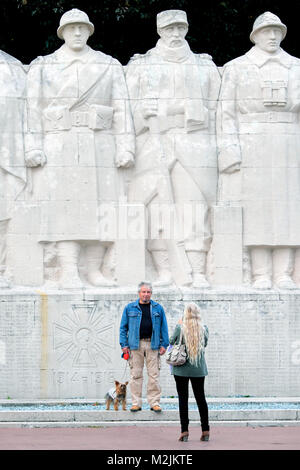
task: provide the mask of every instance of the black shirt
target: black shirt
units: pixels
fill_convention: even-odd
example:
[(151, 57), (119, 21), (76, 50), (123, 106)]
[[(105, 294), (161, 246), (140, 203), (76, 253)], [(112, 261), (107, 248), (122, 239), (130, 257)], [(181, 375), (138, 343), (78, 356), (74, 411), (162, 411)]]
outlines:
[(151, 338), (152, 334), (152, 322), (150, 310), (150, 303), (146, 304), (143, 304), (139, 303), (139, 307), (141, 308), (142, 312), (142, 317), (140, 327), (140, 339), (147, 338)]

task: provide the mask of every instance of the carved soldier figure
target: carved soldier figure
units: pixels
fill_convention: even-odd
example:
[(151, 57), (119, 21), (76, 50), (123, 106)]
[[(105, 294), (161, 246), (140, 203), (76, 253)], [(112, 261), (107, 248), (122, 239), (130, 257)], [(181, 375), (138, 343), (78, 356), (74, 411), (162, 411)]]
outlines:
[(24, 159), (24, 107), (25, 95), (26, 75), (22, 65), (17, 59), (0, 50), (0, 126), (0, 288), (9, 287), (9, 282), (5, 274), (6, 269), (7, 239), (7, 233), (9, 221), (11, 219), (14, 208), (14, 202), (24, 187), (26, 180), (26, 171)]
[(40, 242), (56, 242), (61, 271), (60, 276), (60, 284), (64, 287), (75, 287), (82, 286), (78, 271), (78, 259), (81, 242), (85, 241), (87, 280), (94, 286), (114, 286), (114, 281), (105, 277), (101, 271), (101, 266), (106, 252), (113, 242), (111, 233), (101, 233), (100, 224), (101, 206), (117, 202), (117, 167), (128, 167), (133, 163), (134, 153), (134, 137), (131, 116), (128, 110), (128, 95), (122, 67), (117, 60), (99, 51), (92, 50), (87, 44), (87, 40), (94, 31), (94, 27), (85, 13), (74, 8), (62, 15), (57, 33), (64, 43), (58, 50), (47, 56), (39, 57), (32, 62), (28, 74), (28, 132), (26, 146), (26, 158), (29, 166), (36, 167), (33, 171), (33, 197), (41, 207)]
[(300, 104), (300, 61), (280, 48), (280, 44), (286, 34), (287, 28), (276, 15), (266, 11), (255, 20), (250, 37), (255, 46), (244, 55), (226, 64), (224, 68), (218, 112), (218, 132), (220, 183), (220, 202), (242, 204), (243, 210), (243, 244), (249, 248), (252, 270), (253, 288), (271, 288), (273, 282), (280, 288), (296, 288), (292, 277), (294, 265), (295, 247), (300, 246), (300, 161), (299, 157), (300, 139), (299, 114)]
[(206, 278), (206, 260), (211, 241), (210, 210), (216, 199), (217, 173), (217, 162), (215, 136), (215, 114), (220, 82), (218, 70), (208, 54), (194, 54), (185, 39), (188, 29), (188, 23), (186, 13), (180, 10), (168, 10), (157, 14), (157, 30), (160, 37), (155, 47), (143, 55), (137, 54), (131, 59), (127, 67), (126, 75), (137, 139), (135, 176), (129, 188), (129, 200), (144, 203), (148, 208), (151, 226), (153, 222), (151, 209), (156, 205), (174, 205), (178, 208), (177, 217), (183, 236), (178, 238), (176, 243), (166, 235), (167, 230), (163, 221), (159, 229), (160, 236), (156, 239), (149, 237), (147, 246), (158, 274), (155, 285), (170, 285), (173, 280), (171, 265), (177, 264), (178, 269), (186, 272), (187, 284), (192, 282), (194, 287), (205, 287), (209, 285)]

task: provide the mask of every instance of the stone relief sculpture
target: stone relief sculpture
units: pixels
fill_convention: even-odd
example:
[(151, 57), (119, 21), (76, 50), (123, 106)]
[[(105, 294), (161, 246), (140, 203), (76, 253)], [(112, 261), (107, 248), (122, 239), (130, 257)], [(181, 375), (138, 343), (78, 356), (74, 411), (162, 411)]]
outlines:
[(162, 220), (158, 229), (159, 238), (149, 236), (147, 247), (151, 255), (157, 274), (154, 284), (158, 286), (170, 286), (179, 270), (182, 274), (180, 283), (200, 287), (209, 287), (206, 275), (207, 254), (211, 243), (210, 210), (216, 199), (217, 177), (217, 163), (215, 133), (215, 114), (220, 82), (219, 71), (208, 54), (194, 54), (185, 39), (188, 29), (188, 23), (186, 13), (180, 10), (168, 10), (157, 14), (157, 30), (160, 37), (155, 47), (144, 54), (136, 54), (130, 61), (126, 69), (126, 75), (136, 133), (136, 163), (135, 172), (129, 187), (129, 201), (141, 202), (147, 207), (151, 232), (155, 207), (176, 205), (174, 225), (180, 228), (184, 235), (178, 237), (171, 235), (168, 239), (167, 228)]
[(280, 48), (280, 44), (286, 34), (287, 28), (276, 15), (266, 11), (255, 20), (250, 37), (255, 46), (244, 55), (228, 63), (224, 67), (218, 113), (218, 134), (220, 179), (219, 188), (219, 203), (224, 204), (241, 204), (243, 208), (243, 243), (249, 250), (251, 262), (253, 288), (272, 288), (272, 280), (277, 287), (291, 289), (296, 287), (292, 277), (294, 266), (295, 251), (300, 244), (300, 162), (299, 158), (300, 138), (299, 116), (300, 100), (299, 86), (300, 82), (300, 61)]
[(74, 8), (62, 15), (57, 33), (64, 43), (58, 50), (49, 55), (37, 58), (30, 64), (27, 83), (28, 97), (28, 133), (26, 139), (26, 157), (27, 165), (32, 168), (32, 199), (40, 208), (41, 220), (39, 234), (39, 243), (55, 243), (60, 269), (59, 284), (63, 287), (82, 287), (82, 281), (78, 269), (79, 251), (83, 249), (85, 256), (87, 281), (94, 286), (115, 286), (114, 278), (106, 278), (100, 270), (105, 255), (115, 241), (111, 235), (100, 230), (101, 206), (107, 204), (116, 204), (118, 199), (118, 168), (131, 166), (134, 160), (134, 137), (126, 85), (122, 67), (117, 60), (101, 52), (92, 50), (87, 44), (87, 40), (94, 31), (94, 27), (85, 13)]
[(14, 202), (24, 187), (26, 182), (26, 169), (24, 159), (24, 108), (26, 76), (25, 71), (21, 63), (17, 59), (0, 50), (0, 151), (0, 288), (10, 287), (10, 282), (6, 275), (7, 239), (8, 225), (13, 213), (14, 207)]
[[(221, 90), (219, 71), (209, 55), (193, 53), (185, 39), (188, 29), (186, 12), (179, 10), (166, 10), (157, 15), (158, 42), (155, 47), (144, 54), (135, 54), (125, 69), (126, 81), (121, 63), (104, 53), (93, 50), (86, 44), (95, 27), (84, 12), (73, 8), (62, 16), (57, 34), (65, 43), (53, 54), (35, 59), (30, 65), (27, 78), (27, 113), (24, 109), (26, 77), (25, 69), (18, 60), (0, 51), (1, 112), (0, 133), (0, 288), (9, 287), (9, 278), (13, 272), (17, 286), (24, 276), (31, 253), (23, 260), (24, 250), (39, 248), (45, 275), (50, 270), (57, 286), (77, 288), (85, 285), (114, 287), (118, 278), (120, 285), (130, 285), (137, 266), (141, 253), (147, 252), (146, 261), (155, 286), (187, 285), (198, 288), (221, 285), (227, 275), (227, 285), (239, 285), (248, 278), (248, 261), (253, 288), (268, 289), (273, 286), (294, 290), (299, 282), (300, 240), (300, 180), (298, 150), (300, 142), (299, 109), (300, 60), (286, 53), (280, 46), (288, 30), (276, 15), (266, 11), (255, 20), (250, 38), (254, 45), (247, 53), (224, 65)], [(145, 205), (149, 224), (145, 250), (143, 240), (115, 243), (117, 235), (102, 224), (103, 207), (117, 207), (121, 199), (123, 205)], [(41, 272), (25, 285), (40, 285)], [(218, 181), (216, 139), (218, 146), (219, 181)], [(27, 230), (26, 217), (34, 230)], [(218, 182), (218, 204), (214, 210)], [(214, 211), (214, 233), (210, 222)], [(21, 247), (18, 242), (22, 237), (27, 240)], [(129, 168), (125, 185), (124, 168)], [(214, 269), (214, 275), (208, 272), (208, 265)], [(37, 216), (29, 216), (33, 207)], [(136, 260), (132, 253), (136, 246)]]

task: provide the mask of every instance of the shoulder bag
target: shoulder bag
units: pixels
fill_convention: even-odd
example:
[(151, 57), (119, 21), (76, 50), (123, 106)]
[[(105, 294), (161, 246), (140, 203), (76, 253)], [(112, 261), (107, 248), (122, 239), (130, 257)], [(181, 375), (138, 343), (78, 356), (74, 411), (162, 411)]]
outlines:
[(186, 362), (187, 358), (187, 354), (185, 344), (182, 344), (182, 329), (181, 327), (179, 343), (174, 345), (173, 347), (166, 352), (166, 360), (167, 364), (169, 364), (173, 366), (180, 366), (184, 364)]

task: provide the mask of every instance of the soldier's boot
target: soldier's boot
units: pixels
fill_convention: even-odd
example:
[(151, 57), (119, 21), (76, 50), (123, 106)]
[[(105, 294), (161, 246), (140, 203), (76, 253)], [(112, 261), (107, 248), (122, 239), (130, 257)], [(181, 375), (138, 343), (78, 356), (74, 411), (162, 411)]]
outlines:
[(80, 248), (78, 242), (68, 241), (57, 242), (58, 255), (58, 259), (60, 264), (61, 269), (59, 283), (59, 287), (64, 288), (82, 288), (82, 282), (79, 275), (78, 267), (78, 263)]
[(252, 287), (256, 289), (268, 289), (272, 288), (272, 256), (271, 249), (262, 247), (253, 247), (250, 252), (251, 256), (252, 274), (253, 282)]
[(5, 276), (4, 274), (5, 272), (6, 266), (0, 266), (0, 289), (10, 288), (11, 286), (11, 285), (9, 281)]
[(206, 273), (206, 263), (207, 253), (203, 251), (187, 251), (187, 255), (192, 269), (193, 284), (191, 285), (196, 288), (209, 288), (210, 286), (209, 282), (207, 281), (205, 273)]
[(6, 242), (7, 224), (7, 220), (3, 220), (5, 221), (0, 221), (0, 289), (3, 288), (7, 288), (11, 287), (10, 284), (9, 280), (5, 277), (6, 263)]
[(292, 278), (293, 271), (294, 267), (294, 263), (295, 255), (294, 249), (290, 248), (275, 248), (273, 251), (273, 272), (274, 282), (276, 286), (280, 289), (296, 289), (297, 287)]
[(98, 243), (95, 245), (90, 245), (86, 247), (86, 252), (87, 274), (87, 279), (90, 284), (94, 286), (101, 287), (116, 287), (117, 283), (113, 280), (106, 278), (102, 273), (100, 269), (102, 264), (105, 251), (105, 248)]
[(172, 285), (173, 281), (170, 269), (169, 259), (167, 251), (163, 250), (156, 250), (151, 252), (152, 256), (155, 268), (156, 268), (158, 275), (157, 279), (152, 283), (156, 287), (166, 287)]

